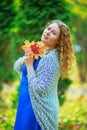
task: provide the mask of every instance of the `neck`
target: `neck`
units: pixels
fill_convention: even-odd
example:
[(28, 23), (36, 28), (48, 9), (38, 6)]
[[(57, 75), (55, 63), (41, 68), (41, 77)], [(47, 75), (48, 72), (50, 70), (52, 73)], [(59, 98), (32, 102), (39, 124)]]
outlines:
[(45, 53), (48, 53), (57, 48), (50, 48), (46, 50)]
[(42, 43), (44, 44), (49, 48), (45, 51), (48, 52), (52, 50), (52, 49), (56, 49), (56, 47), (47, 46), (43, 41)]

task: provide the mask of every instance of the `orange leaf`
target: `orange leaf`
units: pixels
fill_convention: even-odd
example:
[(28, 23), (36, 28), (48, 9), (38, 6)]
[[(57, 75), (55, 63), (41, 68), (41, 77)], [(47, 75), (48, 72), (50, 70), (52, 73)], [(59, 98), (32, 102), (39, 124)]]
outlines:
[(30, 51), (34, 52), (31, 54), (34, 55), (35, 59), (38, 59), (38, 56), (42, 56), (40, 57), (45, 56), (45, 53), (44, 52), (49, 48), (47, 46), (40, 41), (36, 42), (32, 41), (31, 43), (27, 40), (26, 39), (24, 43), (26, 44), (22, 46), (22, 48), (26, 54), (29, 54)]

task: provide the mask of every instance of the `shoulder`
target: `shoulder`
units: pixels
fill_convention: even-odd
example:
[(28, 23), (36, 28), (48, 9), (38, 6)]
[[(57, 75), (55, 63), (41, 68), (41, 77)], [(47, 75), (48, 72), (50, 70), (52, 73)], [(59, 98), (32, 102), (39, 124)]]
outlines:
[(52, 67), (59, 68), (59, 64), (57, 51), (55, 49), (51, 51), (47, 54), (41, 59), (39, 64), (37, 68), (40, 67), (47, 67), (45, 68)]
[(46, 63), (46, 62), (57, 65), (57, 67), (59, 63), (58, 58), (58, 54), (56, 50), (57, 49), (54, 49), (50, 51), (44, 58), (44, 62)]
[(56, 61), (54, 60), (58, 61), (58, 57), (57, 52), (56, 50), (51, 50), (45, 57), (46, 60), (50, 60), (49, 59), (52, 61)]

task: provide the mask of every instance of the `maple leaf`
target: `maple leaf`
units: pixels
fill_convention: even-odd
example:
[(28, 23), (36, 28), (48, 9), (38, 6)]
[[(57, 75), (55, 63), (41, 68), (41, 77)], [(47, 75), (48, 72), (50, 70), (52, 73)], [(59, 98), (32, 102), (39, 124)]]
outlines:
[(34, 44), (30, 46), (30, 47), (32, 51), (36, 54), (40, 54), (39, 53), (40, 48), (37, 43)]
[(22, 48), (27, 55), (28, 55), (30, 51), (31, 51), (31, 52), (35, 59), (38, 59), (38, 56), (42, 56), (41, 57), (45, 55), (44, 51), (45, 52), (48, 48), (47, 46), (40, 41), (36, 42), (32, 41), (31, 43), (27, 40), (26, 39), (24, 43), (26, 44), (22, 46)]
[(31, 43), (27, 40), (24, 41), (25, 45), (22, 46), (22, 49), (25, 51), (30, 47)]

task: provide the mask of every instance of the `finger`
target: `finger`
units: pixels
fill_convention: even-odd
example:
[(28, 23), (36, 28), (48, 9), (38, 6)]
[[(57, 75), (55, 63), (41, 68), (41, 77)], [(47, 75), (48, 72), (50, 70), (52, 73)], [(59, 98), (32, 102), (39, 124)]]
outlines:
[(25, 52), (25, 54), (27, 57), (30, 53), (31, 52)]

